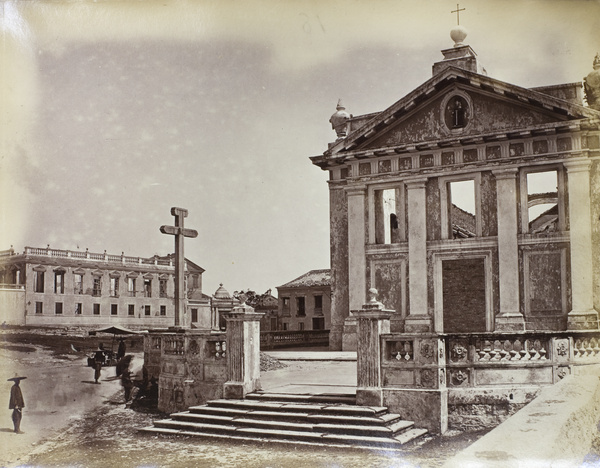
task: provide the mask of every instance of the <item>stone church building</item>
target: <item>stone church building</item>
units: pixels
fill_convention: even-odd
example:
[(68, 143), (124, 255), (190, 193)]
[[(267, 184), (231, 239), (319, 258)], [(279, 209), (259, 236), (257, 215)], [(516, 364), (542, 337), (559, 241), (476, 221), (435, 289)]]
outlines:
[(466, 31), (458, 26), (451, 34), (455, 46), (442, 51), (443, 59), (433, 65), (433, 77), (381, 112), (352, 117), (340, 102), (330, 121), (338, 137), (322, 155), (311, 157), (312, 163), (329, 172), (332, 299), (330, 349), (356, 350), (356, 321), (352, 311), (361, 309), (370, 288), (378, 289), (380, 302), (394, 311), (390, 321), (392, 333), (458, 333), (542, 331), (597, 329), (600, 304), (600, 117), (597, 102), (600, 61), (597, 57), (593, 71), (586, 79), (586, 90), (580, 82), (527, 89), (488, 77), (472, 48), (464, 43)]

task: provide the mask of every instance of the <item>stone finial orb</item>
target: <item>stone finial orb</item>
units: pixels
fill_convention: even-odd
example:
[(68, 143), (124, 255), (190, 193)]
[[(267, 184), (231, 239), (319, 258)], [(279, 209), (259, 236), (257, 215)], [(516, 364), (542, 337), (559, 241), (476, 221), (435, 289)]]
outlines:
[(467, 29), (462, 26), (458, 25), (451, 29), (450, 35), (451, 39), (455, 42), (454, 47), (458, 47), (464, 45), (463, 41), (464, 41), (467, 36)]

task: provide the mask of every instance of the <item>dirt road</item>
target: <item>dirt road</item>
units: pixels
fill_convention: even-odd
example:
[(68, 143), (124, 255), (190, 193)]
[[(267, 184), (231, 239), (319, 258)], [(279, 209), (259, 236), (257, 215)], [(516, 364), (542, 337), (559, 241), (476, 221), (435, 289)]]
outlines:
[[(107, 381), (106, 377), (112, 377), (115, 368), (102, 369), (101, 384), (94, 384), (93, 369), (86, 367), (86, 357), (82, 354), (78, 356), (68, 356), (58, 361), (50, 351), (39, 346), (6, 344), (0, 350), (0, 391), (5, 397), (4, 409), (0, 413), (0, 466), (10, 466), (18, 463), (26, 455), (35, 451), (48, 439), (53, 437), (57, 432), (105, 401), (121, 388), (119, 380)], [(21, 427), (23, 434), (14, 434), (11, 417), (12, 411), (7, 408), (12, 382), (6, 381), (15, 375), (16, 372), (27, 377), (21, 384), (25, 405)]]

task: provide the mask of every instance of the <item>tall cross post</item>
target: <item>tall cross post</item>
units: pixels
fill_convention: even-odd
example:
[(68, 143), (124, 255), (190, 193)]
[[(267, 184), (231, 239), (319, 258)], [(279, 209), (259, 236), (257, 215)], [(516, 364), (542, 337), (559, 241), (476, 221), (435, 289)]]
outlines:
[(182, 316), (185, 310), (186, 298), (184, 270), (185, 265), (184, 248), (184, 237), (195, 238), (199, 235), (196, 230), (184, 228), (184, 219), (188, 214), (188, 210), (183, 208), (171, 207), (171, 213), (175, 218), (175, 226), (170, 226), (164, 225), (160, 227), (160, 232), (164, 234), (175, 235), (175, 307), (174, 326), (178, 327), (182, 326)]
[(465, 8), (460, 9), (459, 7), (459, 4), (457, 4), (457, 9), (450, 12), (452, 13), (456, 13), (457, 15), (457, 25), (461, 24), (460, 23), (459, 19), (459, 15), (460, 11), (464, 11), (467, 9)]

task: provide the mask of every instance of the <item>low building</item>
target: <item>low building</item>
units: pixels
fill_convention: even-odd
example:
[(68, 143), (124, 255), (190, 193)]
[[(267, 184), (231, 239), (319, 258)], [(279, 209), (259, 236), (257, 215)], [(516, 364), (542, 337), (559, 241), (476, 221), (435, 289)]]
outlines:
[(331, 298), (331, 287), (330, 270), (312, 270), (293, 280), (277, 288), (278, 292), (278, 325), (280, 330), (328, 330), (330, 326)]
[[(3, 322), (13, 325), (44, 326), (88, 326), (93, 327), (117, 324), (133, 328), (168, 327), (174, 324), (175, 263), (173, 255), (144, 258), (93, 252), (26, 247), (22, 254), (18, 254), (12, 249), (0, 251), (0, 307)], [(193, 311), (199, 317), (210, 317), (210, 298), (202, 294), (202, 276), (204, 269), (187, 259), (185, 264), (189, 314), (189, 320), (194, 322)]]
[(249, 290), (243, 291), (234, 291), (233, 297), (241, 301), (243, 296), (244, 302), (253, 308), (255, 312), (263, 314), (260, 320), (260, 328), (261, 332), (270, 331), (275, 331), (279, 330), (278, 325), (278, 299), (272, 295), (272, 290), (268, 289), (264, 294), (257, 294), (255, 291)]

